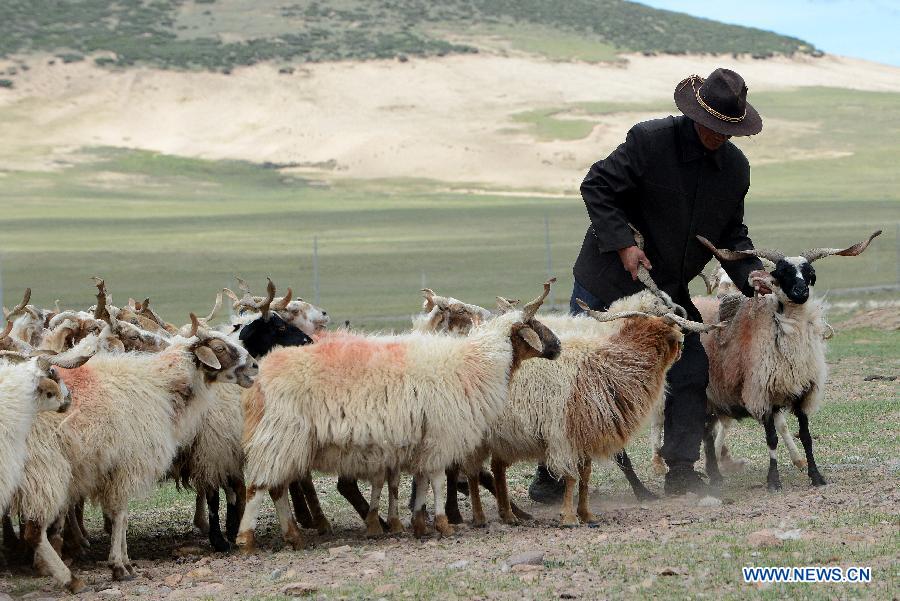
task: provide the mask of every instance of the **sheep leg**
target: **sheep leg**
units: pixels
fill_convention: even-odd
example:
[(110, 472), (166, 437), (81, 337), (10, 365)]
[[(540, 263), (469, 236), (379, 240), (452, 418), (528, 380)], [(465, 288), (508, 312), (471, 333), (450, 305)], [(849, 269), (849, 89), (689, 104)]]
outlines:
[(787, 448), (793, 464), (800, 469), (806, 469), (808, 466), (806, 459), (801, 456), (787, 423), (785, 412), (782, 408), (774, 414), (774, 421), (776, 430)]
[(86, 549), (90, 549), (90, 543), (84, 536), (78, 524), (77, 504), (73, 504), (66, 510), (68, 515), (66, 520), (64, 532), (64, 548), (69, 556), (76, 557), (80, 557), (84, 555)]
[(369, 511), (365, 519), (367, 536), (372, 537), (379, 536), (385, 533), (379, 517), (380, 507), (380, 498), (383, 490), (386, 472), (382, 471), (370, 479), (371, 493), (369, 507)]
[(746, 466), (746, 461), (743, 459), (733, 459), (725, 442), (726, 434), (733, 421), (730, 417), (719, 416), (718, 423), (715, 435), (715, 447), (719, 465), (722, 470), (731, 473), (737, 472), (743, 470)]
[(284, 540), (295, 550), (300, 550), (304, 546), (301, 532), (295, 520), (290, 501), (289, 496), (284, 486), (271, 488), (269, 492), (274, 504)]
[[(487, 490), (490, 494), (496, 498), (496, 489), (494, 479), (490, 472), (483, 469), (478, 473), (478, 479), (481, 486)], [(532, 520), (533, 516), (520, 508), (514, 502), (510, 500), (509, 503), (513, 514), (520, 520)]]
[(393, 534), (397, 533), (401, 533), (405, 530), (399, 516), (399, 487), (400, 471), (396, 469), (388, 470), (388, 487), (389, 497), (388, 518), (389, 532)]
[[(446, 473), (440, 472), (430, 478), (434, 496), (434, 505), (435, 509), (434, 526), (438, 533), (442, 536), (449, 536), (453, 534), (454, 530), (447, 518), (445, 506), (446, 500)], [(445, 511), (438, 513), (442, 507)]]
[(305, 528), (313, 528), (313, 521), (305, 497), (298, 481), (294, 481), (289, 486), (289, 492), (293, 505), (295, 517), (299, 524)]
[(227, 540), (232, 543), (235, 543), (240, 521), (243, 515), (246, 498), (246, 489), (242, 478), (229, 478), (228, 483), (226, 515), (226, 528), (225, 535)]
[[(651, 465), (653, 472), (659, 475), (665, 475), (668, 469), (661, 454), (664, 438), (664, 411), (654, 411), (651, 417), (650, 424), (650, 437), (652, 453)], [(664, 409), (664, 402), (660, 403), (663, 405), (660, 409)]]
[(82, 499), (75, 503), (74, 506), (78, 526), (81, 531), (83, 539), (83, 546), (90, 549), (89, 537), (89, 533), (84, 522), (84, 500)]
[(15, 551), (20, 541), (17, 535), (11, 518), (9, 514), (4, 514), (2, 517), (2, 523), (3, 541), (4, 547), (7, 551), (11, 552)]
[(808, 416), (803, 410), (798, 408), (796, 411), (799, 423), (799, 435), (805, 451), (808, 466), (807, 471), (813, 485), (820, 486), (828, 484), (818, 470), (813, 454), (812, 439), (809, 429)]
[(769, 468), (767, 476), (767, 488), (769, 492), (774, 492), (782, 489), (778, 469), (776, 451), (778, 440), (773, 414), (770, 412), (764, 419), (763, 423), (765, 430), (767, 443), (769, 448)]
[(579, 466), (578, 499), (577, 514), (582, 524), (596, 524), (597, 520), (590, 510), (589, 505), (589, 488), (592, 465), (590, 459), (585, 459)]
[[(127, 569), (125, 565), (125, 559), (123, 551), (124, 547), (123, 541), (126, 536), (126, 510), (119, 508), (112, 511), (110, 517), (111, 535), (110, 553), (108, 559), (108, 565), (112, 571), (112, 578), (116, 581), (121, 581), (132, 580), (134, 577)], [(104, 515), (109, 515), (107, 508), (104, 508)]]
[(25, 539), (34, 548), (35, 560), (35, 565), (41, 573), (45, 573), (49, 575), (57, 582), (66, 588), (70, 593), (77, 594), (85, 588), (85, 584), (81, 579), (74, 577), (59, 555), (54, 549), (47, 536), (46, 530), (42, 525), (32, 521), (27, 521), (25, 529)]
[[(337, 485), (338, 492), (350, 503), (362, 519), (365, 520), (369, 511), (369, 504), (361, 492), (355, 479), (343, 477), (339, 477)], [(379, 518), (383, 529), (387, 530), (389, 526), (383, 519)]]
[(219, 490), (217, 488), (208, 490), (203, 495), (208, 507), (208, 535), (209, 541), (214, 550), (218, 552), (226, 552), (230, 549), (230, 545), (223, 535), (221, 529), (219, 514), (220, 500)]
[(63, 511), (51, 525), (47, 530), (47, 536), (51, 546), (57, 555), (61, 557), (64, 539), (63, 538), (63, 534), (66, 523), (66, 518), (67, 512)]
[(722, 482), (722, 476), (719, 470), (718, 461), (716, 453), (714, 434), (717, 428), (718, 418), (713, 415), (707, 415), (703, 438), (703, 442), (705, 457), (705, 468), (711, 484), (717, 485)]
[(255, 537), (255, 532), (258, 516), (263, 498), (258, 488), (251, 486), (246, 489), (246, 502), (244, 512), (240, 522), (239, 531), (236, 541), (236, 545), (245, 553), (251, 553), (256, 550)]
[(415, 487), (415, 491), (413, 503), (413, 517), (411, 526), (413, 530), (414, 536), (420, 538), (425, 536), (427, 532), (427, 526), (425, 512), (425, 505), (429, 482), (429, 480), (420, 474), (414, 479)]
[(447, 494), (445, 508), (445, 514), (447, 515), (449, 523), (454, 524), (460, 524), (464, 521), (460, 513), (458, 502), (458, 491), (459, 468), (455, 466), (446, 470), (446, 486)]
[(498, 507), (498, 512), (501, 520), (508, 524), (515, 525), (519, 525), (519, 520), (512, 511), (510, 504), (506, 474), (507, 464), (499, 459), (492, 457), (491, 464), (491, 469), (493, 473), (496, 490), (496, 499)]
[(486, 524), (486, 518), (483, 507), (480, 492), (478, 475), (468, 475), (467, 477), (470, 496), (470, 501), (472, 509), (472, 526), (477, 527), (484, 527)]
[(647, 489), (636, 474), (629, 457), (624, 449), (615, 455), (616, 462), (625, 476), (631, 487), (634, 495), (640, 501), (646, 501), (658, 499), (658, 496)]
[(564, 477), (565, 484), (565, 488), (560, 515), (560, 525), (563, 527), (573, 527), (578, 525), (577, 517), (574, 505), (574, 493), (576, 485), (575, 478), (568, 475)]
[(195, 500), (195, 509), (193, 521), (193, 525), (200, 531), (200, 533), (205, 535), (209, 534), (210, 525), (207, 516), (207, 505), (209, 501), (208, 497), (202, 492), (198, 490)]
[(311, 475), (308, 474), (300, 479), (300, 485), (309, 508), (313, 521), (313, 525), (320, 535), (331, 534), (332, 528), (320, 505), (319, 501)]

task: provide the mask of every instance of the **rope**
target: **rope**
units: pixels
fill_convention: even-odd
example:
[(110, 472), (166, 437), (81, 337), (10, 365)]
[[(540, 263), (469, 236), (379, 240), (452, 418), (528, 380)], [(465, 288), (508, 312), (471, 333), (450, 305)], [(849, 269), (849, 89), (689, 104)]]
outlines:
[(698, 103), (703, 108), (711, 115), (720, 120), (733, 123), (740, 123), (746, 116), (746, 106), (743, 114), (739, 117), (734, 117), (726, 115), (717, 111), (706, 103), (700, 95), (699, 88), (695, 85), (698, 80), (701, 86), (705, 80), (700, 76), (695, 74), (683, 80), (679, 85), (678, 89), (682, 88), (686, 85), (690, 84)]

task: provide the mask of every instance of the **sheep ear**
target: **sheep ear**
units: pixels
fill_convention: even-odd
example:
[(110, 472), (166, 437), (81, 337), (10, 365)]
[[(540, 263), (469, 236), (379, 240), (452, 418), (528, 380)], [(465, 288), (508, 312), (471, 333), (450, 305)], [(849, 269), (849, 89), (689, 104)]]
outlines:
[(216, 370), (221, 369), (221, 364), (213, 351), (207, 346), (199, 346), (193, 352), (200, 362), (209, 367)]
[(537, 333), (531, 327), (523, 327), (518, 331), (518, 335), (530, 346), (539, 353), (543, 353), (543, 345)]

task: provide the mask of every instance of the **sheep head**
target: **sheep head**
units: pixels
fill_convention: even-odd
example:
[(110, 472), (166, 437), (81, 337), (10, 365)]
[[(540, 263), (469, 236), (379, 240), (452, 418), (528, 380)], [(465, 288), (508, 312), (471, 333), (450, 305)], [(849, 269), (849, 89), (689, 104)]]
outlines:
[(203, 372), (207, 382), (221, 382), (234, 383), (244, 388), (250, 388), (258, 371), (258, 365), (243, 347), (231, 341), (225, 334), (204, 328), (195, 314), (190, 313), (191, 327), (190, 333), (187, 337), (190, 341), (188, 349), (193, 355), (197, 365)]
[[(546, 299), (556, 278), (552, 278), (544, 283), (542, 294), (524, 306), (521, 311), (521, 319), (512, 325), (511, 338), (513, 353), (513, 370), (523, 361), (532, 358), (556, 359), (561, 354), (561, 344), (557, 336), (545, 325), (536, 319), (535, 315)], [(507, 298), (497, 297), (498, 307), (504, 312), (509, 312), (515, 310), (514, 306)]]
[(770, 289), (782, 304), (802, 305), (809, 299), (811, 288), (816, 284), (816, 273), (811, 263), (822, 258), (833, 255), (844, 256), (857, 256), (867, 249), (873, 239), (883, 232), (879, 230), (874, 232), (865, 240), (844, 249), (830, 248), (817, 248), (804, 251), (798, 256), (789, 257), (777, 250), (755, 249), (736, 251), (716, 248), (710, 241), (699, 235), (697, 239), (721, 261), (732, 261), (744, 259), (750, 256), (755, 256), (771, 262), (770, 272), (759, 270), (751, 272), (748, 279), (752, 286), (758, 291), (764, 288)]

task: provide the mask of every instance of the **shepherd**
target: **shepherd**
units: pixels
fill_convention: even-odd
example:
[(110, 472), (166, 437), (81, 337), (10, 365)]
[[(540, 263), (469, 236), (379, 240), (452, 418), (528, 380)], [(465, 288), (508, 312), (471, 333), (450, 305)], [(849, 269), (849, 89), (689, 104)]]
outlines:
[[(743, 250), (754, 248), (744, 221), (744, 201), (750, 185), (750, 166), (742, 151), (729, 141), (732, 136), (748, 136), (760, 133), (763, 119), (747, 101), (747, 86), (738, 72), (718, 67), (706, 79), (694, 74), (677, 83), (674, 94), (676, 106), (684, 114), (638, 123), (629, 130), (625, 141), (608, 156), (592, 165), (580, 189), (591, 222), (573, 270), (575, 282), (570, 305), (572, 313), (582, 312), (574, 300), (580, 297), (594, 310), (606, 310), (613, 301), (639, 291), (643, 286), (637, 281), (639, 265), (649, 270), (658, 287), (687, 310), (689, 319), (702, 321), (691, 301), (687, 283), (698, 275), (713, 255), (696, 240), (699, 233), (720, 248)], [(669, 497), (692, 492), (714, 494), (694, 469), (705, 425), (708, 361), (697, 333), (686, 335), (682, 356), (669, 371), (665, 413), (665, 438), (661, 453), (668, 467), (664, 489)], [(562, 495), (562, 484), (540, 465), (529, 490), (532, 500), (551, 503)], [(722, 265), (744, 295), (751, 296), (755, 293), (747, 278), (750, 272), (763, 266), (756, 257)], [(631, 225), (646, 238), (643, 250), (637, 246)]]

